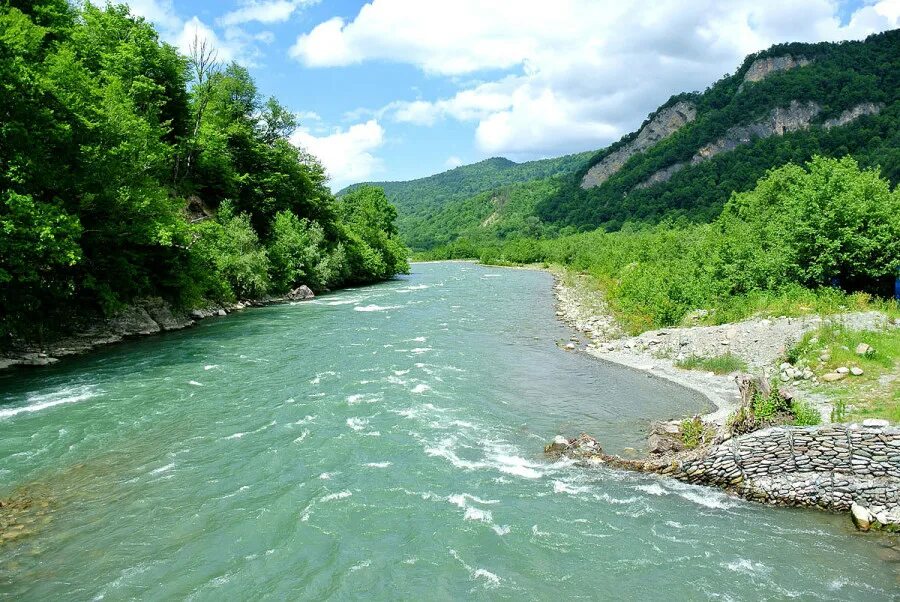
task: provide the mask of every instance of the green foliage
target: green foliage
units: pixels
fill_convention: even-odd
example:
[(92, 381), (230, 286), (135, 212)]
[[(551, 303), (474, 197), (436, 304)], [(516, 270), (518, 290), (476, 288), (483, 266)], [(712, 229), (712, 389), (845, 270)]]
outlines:
[(680, 361), (676, 362), (676, 366), (683, 369), (709, 371), (719, 374), (726, 374), (738, 371), (745, 371), (747, 367), (746, 363), (740, 358), (730, 353), (727, 353), (722, 355), (711, 357), (690, 356)]
[[(569, 176), (555, 194), (541, 200), (536, 213), (543, 221), (584, 228), (601, 226), (615, 231), (628, 221), (654, 222), (681, 217), (694, 221), (710, 221), (716, 217), (733, 190), (746, 190), (770, 168), (790, 162), (801, 163), (816, 155), (839, 156), (850, 154), (867, 167), (881, 167), (885, 176), (895, 185), (900, 179), (900, 59), (900, 30), (870, 36), (863, 42), (780, 45), (747, 58), (736, 74), (726, 76), (701, 94), (688, 94), (674, 97), (659, 109), (685, 98), (697, 107), (697, 120), (644, 152), (631, 157), (619, 171), (598, 187), (583, 191), (579, 185), (587, 169), (636, 136), (631, 134), (595, 155), (582, 169)], [(816, 125), (862, 103), (881, 103), (885, 106), (879, 115), (863, 117), (845, 126), (827, 129), (819, 127), (767, 138), (759, 138), (705, 162), (689, 164), (698, 149), (721, 138), (730, 127), (750, 124), (766, 117), (773, 108), (789, 106), (793, 102), (814, 102), (821, 108)], [(764, 80), (739, 87), (750, 64), (758, 57), (776, 56), (780, 53), (811, 58), (811, 65), (769, 75)], [(681, 163), (689, 163), (666, 182), (646, 187), (637, 187), (656, 172)]]
[(813, 426), (821, 423), (821, 416), (818, 410), (807, 403), (802, 401), (793, 401), (791, 405), (791, 412), (794, 417), (793, 424), (797, 426)]
[(680, 433), (681, 439), (686, 448), (693, 449), (706, 442), (707, 439), (714, 430), (707, 427), (698, 415), (692, 418), (683, 420), (680, 424)]
[[(148, 21), (130, 16), (127, 7), (49, 0), (4, 2), (0, 7), (0, 116), (0, 305), (0, 339), (63, 327), (72, 312), (110, 310), (143, 295), (160, 295), (184, 303), (199, 302), (203, 296), (226, 298), (253, 296), (303, 281), (319, 289), (342, 283), (387, 278), (405, 268), (405, 248), (395, 239), (394, 214), (382, 206), (379, 220), (345, 223), (320, 162), (287, 140), (296, 125), (294, 114), (273, 98), (263, 101), (247, 70), (235, 64), (220, 66), (202, 51), (189, 58), (163, 42)], [(197, 195), (207, 207), (220, 210), (217, 218), (192, 225), (185, 219), (186, 198)], [(350, 248), (361, 240), (375, 247), (381, 263), (375, 271), (363, 260), (357, 273), (349, 260)], [(271, 273), (266, 247), (274, 255)]]
[[(389, 199), (399, 210), (398, 229), (402, 240), (413, 249), (426, 250), (449, 242), (469, 229), (476, 227), (496, 209), (501, 209), (506, 203), (507, 188), (523, 182), (540, 182), (544, 179), (572, 172), (580, 168), (593, 154), (588, 152), (518, 164), (503, 158), (492, 158), (474, 164), (462, 166), (436, 175), (406, 182), (379, 182), (373, 184), (384, 189)], [(524, 218), (530, 216), (535, 224), (540, 221), (533, 215), (536, 201), (552, 193), (548, 186), (553, 186), (549, 180), (539, 185), (540, 189), (527, 192), (527, 206), (520, 212), (524, 225)], [(506, 226), (505, 230), (516, 230), (520, 235), (527, 232), (513, 223)], [(350, 186), (337, 194), (341, 196), (361, 185)], [(535, 231), (527, 234), (534, 237)]]
[[(861, 170), (851, 158), (837, 160), (816, 157), (804, 167), (790, 164), (768, 173), (752, 191), (733, 195), (722, 214), (713, 224), (695, 225), (668, 222), (654, 226), (631, 225), (617, 233), (598, 231), (540, 240), (518, 238), (477, 247), (463, 239), (425, 255), (432, 258), (479, 257), (494, 263), (550, 262), (591, 274), (600, 282), (613, 311), (630, 333), (679, 324), (695, 309), (709, 310), (705, 322), (726, 323), (758, 313), (772, 315), (795, 315), (813, 312), (829, 313), (877, 306), (888, 310), (893, 304), (873, 301), (872, 294), (888, 292), (900, 262), (900, 193), (871, 170)], [(867, 290), (847, 293), (834, 285)]]
[(247, 214), (234, 214), (230, 203), (225, 202), (220, 208), (216, 219), (204, 221), (194, 227), (197, 238), (192, 249), (197, 257), (204, 262), (206, 269), (202, 270), (208, 287), (202, 292), (217, 299), (230, 300), (260, 296), (266, 292), (269, 286), (269, 261), (266, 251), (262, 246)]
[(354, 273), (360, 281), (366, 282), (379, 280), (397, 273), (405, 273), (409, 271), (406, 248), (399, 241), (395, 224), (396, 209), (389, 203), (383, 190), (374, 186), (362, 186), (343, 196), (339, 204), (339, 211), (348, 228), (348, 238), (345, 248), (345, 253)]
[(275, 290), (281, 292), (286, 291), (298, 284), (306, 284), (316, 290), (322, 290), (330, 284), (333, 278), (328, 261), (327, 251), (324, 247), (325, 237), (322, 227), (316, 223), (305, 219), (301, 219), (289, 211), (282, 211), (277, 214), (272, 228), (272, 239), (268, 249), (271, 265), (272, 281)]

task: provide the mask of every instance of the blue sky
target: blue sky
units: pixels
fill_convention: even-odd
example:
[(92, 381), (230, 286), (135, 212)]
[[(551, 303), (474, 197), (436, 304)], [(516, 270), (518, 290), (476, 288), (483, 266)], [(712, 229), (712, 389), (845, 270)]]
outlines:
[(558, 0), (372, 0), (129, 0), (132, 11), (156, 23), (164, 39), (185, 49), (195, 35), (209, 39), (218, 49), (221, 60), (235, 60), (250, 68), (263, 95), (274, 95), (299, 115), (301, 126), (293, 140), (318, 156), (328, 170), (334, 190), (356, 181), (411, 179), (493, 156), (503, 156), (520, 161), (600, 148), (639, 126), (648, 113), (676, 92), (702, 89), (737, 66), (745, 55), (778, 42), (853, 39), (900, 26), (900, 0), (736, 0), (722, 1)]

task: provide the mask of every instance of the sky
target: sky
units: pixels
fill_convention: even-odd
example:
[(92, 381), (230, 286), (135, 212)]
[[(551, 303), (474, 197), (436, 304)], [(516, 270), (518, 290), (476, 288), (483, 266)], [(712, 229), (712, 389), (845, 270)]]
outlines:
[(300, 126), (291, 140), (318, 156), (327, 170), (333, 191), (358, 181), (413, 179), (498, 155), (522, 161), (602, 148), (638, 127), (649, 113), (675, 93), (702, 89), (736, 69), (746, 55), (780, 42), (860, 39), (872, 33), (900, 27), (900, 0), (536, 0), (126, 0), (133, 13), (154, 22), (164, 40), (186, 51), (196, 35), (214, 44), (222, 61), (235, 61), (249, 68), (264, 96), (273, 95), (298, 115)]

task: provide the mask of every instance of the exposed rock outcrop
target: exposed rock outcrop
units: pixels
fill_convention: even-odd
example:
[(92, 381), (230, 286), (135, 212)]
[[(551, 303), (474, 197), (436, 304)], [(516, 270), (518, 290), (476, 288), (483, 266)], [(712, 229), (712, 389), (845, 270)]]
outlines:
[[(793, 100), (788, 107), (774, 108), (766, 118), (751, 124), (729, 128), (723, 137), (700, 148), (689, 162), (675, 163), (655, 172), (644, 181), (636, 185), (635, 189), (644, 189), (669, 180), (672, 176), (686, 167), (700, 164), (721, 153), (731, 151), (754, 140), (808, 129), (817, 115), (821, 112), (821, 108), (817, 103), (811, 102), (802, 103)], [(821, 127), (828, 129), (845, 125), (863, 116), (879, 113), (883, 105), (872, 103), (862, 103), (845, 111), (837, 117), (824, 121)]]
[(639, 132), (634, 140), (610, 154), (598, 163), (590, 168), (583, 178), (581, 184), (582, 189), (589, 189), (600, 185), (619, 170), (631, 156), (646, 150), (658, 142), (671, 135), (696, 118), (696, 108), (692, 103), (685, 101), (680, 101), (675, 104), (660, 111)]
[(700, 148), (691, 160), (691, 164), (695, 165), (705, 161), (720, 153), (730, 151), (757, 138), (765, 138), (775, 135), (783, 135), (787, 133), (807, 129), (815, 116), (821, 111), (821, 107), (816, 103), (812, 102), (801, 103), (793, 100), (788, 107), (775, 107), (765, 119), (743, 126), (737, 126), (730, 128), (722, 138)]
[(863, 116), (878, 114), (884, 105), (880, 103), (875, 103), (867, 102), (855, 106), (841, 113), (838, 117), (823, 121), (823, 128), (828, 129), (845, 125)]
[(748, 83), (761, 81), (773, 73), (787, 70), (808, 65), (811, 61), (801, 56), (795, 57), (791, 55), (785, 55), (781, 56), (756, 59), (750, 66), (745, 75), (739, 91)]

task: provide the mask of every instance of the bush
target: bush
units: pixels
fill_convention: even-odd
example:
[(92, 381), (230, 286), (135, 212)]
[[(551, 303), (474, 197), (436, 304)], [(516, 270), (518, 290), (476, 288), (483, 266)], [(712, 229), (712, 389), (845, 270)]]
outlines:
[(234, 214), (231, 204), (225, 201), (220, 207), (216, 219), (204, 221), (194, 227), (195, 243), (190, 247), (196, 261), (204, 269), (197, 275), (204, 280), (203, 294), (221, 300), (254, 297), (264, 294), (269, 289), (269, 260), (265, 249), (261, 246), (247, 214)]
[(327, 287), (332, 276), (330, 268), (327, 264), (327, 251), (324, 247), (325, 237), (322, 227), (318, 224), (298, 217), (290, 211), (282, 211), (277, 213), (272, 225), (272, 239), (268, 249), (273, 287), (281, 293), (298, 284), (305, 284), (318, 291)]
[(800, 401), (794, 401), (791, 405), (791, 412), (794, 417), (794, 424), (798, 426), (809, 426), (821, 424), (821, 416), (818, 410), (807, 403)]

